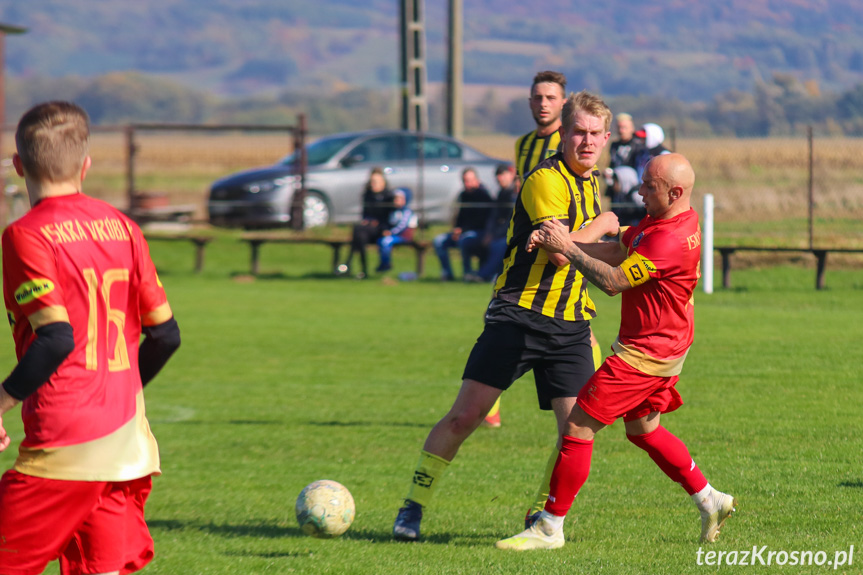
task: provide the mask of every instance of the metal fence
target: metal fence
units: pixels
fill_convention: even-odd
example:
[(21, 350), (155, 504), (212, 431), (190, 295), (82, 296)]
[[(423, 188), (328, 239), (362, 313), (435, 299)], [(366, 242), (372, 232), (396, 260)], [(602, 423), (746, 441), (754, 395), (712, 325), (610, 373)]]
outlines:
[(795, 138), (741, 139), (700, 139), (676, 138), (676, 150), (689, 158), (696, 172), (695, 205), (701, 207), (704, 194), (710, 193), (715, 197), (717, 235), (719, 239), (734, 243), (806, 248), (863, 248), (863, 139), (813, 137), (810, 129), (807, 135)]
[[(715, 138), (694, 139), (678, 136), (671, 128), (667, 142), (689, 158), (697, 172), (694, 205), (701, 206), (704, 193), (715, 196), (717, 240), (729, 243), (799, 247), (863, 248), (863, 138), (794, 137), (755, 139)], [(296, 126), (245, 125), (221, 126), (146, 124), (94, 128), (91, 144), (93, 164), (84, 187), (87, 193), (129, 211), (138, 202), (149, 200), (170, 205), (191, 206), (193, 221), (206, 221), (206, 198), (212, 181), (239, 170), (272, 164), (298, 148), (307, 137), (303, 118), (299, 116)], [(509, 157), (512, 153), (512, 136), (468, 136), (464, 139), (494, 157)], [(23, 180), (7, 172), (5, 211), (22, 210)], [(2, 158), (11, 157), (13, 138), (5, 137)], [(491, 190), (496, 191), (496, 182), (483, 182)]]
[[(215, 180), (238, 170), (272, 164), (296, 150), (301, 150), (297, 171), (301, 182), (301, 193), (295, 194), (291, 208), (293, 227), (302, 227), (302, 205), (305, 186), (305, 141), (307, 137), (305, 117), (299, 114), (296, 125), (204, 125), (140, 123), (117, 126), (96, 126), (92, 128), (90, 151), (93, 162), (85, 183), (85, 190), (89, 195), (102, 199), (131, 214), (161, 209), (166, 213), (185, 213), (195, 222), (205, 222), (207, 218), (206, 200), (210, 184)], [(9, 169), (8, 160), (14, 150), (5, 146), (2, 151), (5, 198), (0, 215), (0, 224), (5, 225), (9, 219), (20, 215), (22, 201), (26, 202), (23, 181)], [(14, 142), (14, 138), (6, 137), (2, 142)]]

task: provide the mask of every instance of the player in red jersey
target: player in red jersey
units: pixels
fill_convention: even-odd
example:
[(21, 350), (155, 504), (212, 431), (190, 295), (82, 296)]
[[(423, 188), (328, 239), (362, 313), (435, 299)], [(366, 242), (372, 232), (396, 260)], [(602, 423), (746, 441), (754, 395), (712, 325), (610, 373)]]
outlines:
[[(50, 102), (34, 107), (23, 116), (16, 131), (17, 153), (12, 157), (17, 173), (25, 178), (32, 209), (4, 230), (2, 237), (3, 291), (7, 314), (13, 333), (19, 363), (0, 387), (0, 417), (20, 402), (25, 433), (15, 465), (0, 480), (0, 572), (5, 575), (37, 575), (54, 559), (59, 559), (62, 574), (129, 573), (142, 569), (153, 557), (153, 542), (144, 519), (144, 505), (151, 488), (151, 476), (160, 473), (158, 448), (144, 413), (143, 387), (155, 376), (180, 344), (180, 334), (140, 229), (116, 208), (80, 193), (92, 159), (88, 156), (89, 128), (86, 112), (69, 102)], [(0, 421), (0, 452), (12, 443)]]
[(649, 162), (640, 191), (648, 214), (636, 227), (622, 230), (620, 244), (573, 244), (566, 227), (555, 221), (545, 222), (531, 237), (529, 249), (540, 247), (551, 253), (562, 253), (587, 279), (611, 296), (622, 292), (621, 327), (613, 349), (616, 355), (610, 356), (580, 392), (562, 437), (562, 447), (552, 475), (550, 495), (538, 522), (518, 535), (497, 542), (497, 548), (518, 550), (558, 548), (564, 546), (563, 521), (589, 473), (594, 435), (602, 428), (623, 417), (628, 440), (644, 450), (672, 480), (681, 484), (697, 505), (702, 517), (702, 541), (714, 542), (722, 525), (735, 509), (736, 499), (712, 488), (681, 441), (660, 425), (660, 414), (671, 412), (683, 403), (674, 387), (693, 338), (693, 292), (699, 276), (700, 236), (697, 213), (689, 205), (695, 177), (689, 162), (680, 154), (658, 156)]

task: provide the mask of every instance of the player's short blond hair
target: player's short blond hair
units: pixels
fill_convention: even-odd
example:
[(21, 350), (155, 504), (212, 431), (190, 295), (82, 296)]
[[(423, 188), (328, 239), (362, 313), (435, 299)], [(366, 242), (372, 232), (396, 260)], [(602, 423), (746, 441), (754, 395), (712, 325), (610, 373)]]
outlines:
[(38, 181), (55, 182), (63, 182), (79, 176), (89, 149), (89, 119), (87, 113), (80, 107), (70, 102), (52, 101), (37, 105), (24, 114), (18, 124), (15, 136), (17, 150), (26, 176)]
[(571, 93), (567, 100), (564, 104), (561, 119), (563, 127), (567, 131), (571, 129), (575, 121), (575, 114), (580, 111), (603, 120), (604, 131), (609, 132), (612, 120), (612, 112), (605, 102), (598, 96), (583, 90), (577, 93)]

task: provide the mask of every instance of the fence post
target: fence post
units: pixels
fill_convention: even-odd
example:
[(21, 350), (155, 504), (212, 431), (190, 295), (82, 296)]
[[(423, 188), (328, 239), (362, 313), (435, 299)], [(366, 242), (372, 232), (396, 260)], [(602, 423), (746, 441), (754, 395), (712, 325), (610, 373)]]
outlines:
[(704, 199), (702, 230), (702, 256), (701, 267), (703, 291), (707, 294), (713, 294), (714, 246), (714, 199), (712, 194), (705, 194)]
[(135, 207), (135, 155), (137, 150), (135, 142), (135, 129), (133, 125), (129, 124), (124, 129), (126, 141), (126, 165), (128, 209), (130, 213)]
[(291, 208), (291, 226), (293, 230), (300, 231), (304, 229), (304, 210), (306, 194), (306, 187), (305, 176), (307, 168), (307, 161), (305, 144), (306, 132), (306, 119), (304, 114), (298, 114), (297, 125), (293, 132), (294, 134), (294, 149), (296, 154), (295, 173), (299, 175), (300, 183), (299, 190), (293, 194)]
[(424, 173), (424, 131), (419, 129), (417, 133), (418, 139), (417, 162), (417, 200), (419, 208), (419, 214), (418, 223), (420, 240), (423, 240), (424, 230), (426, 226), (425, 215), (426, 215), (425, 208)]
[(808, 149), (808, 173), (809, 177), (808, 182), (808, 216), (809, 238), (809, 249), (814, 249), (814, 154), (813, 129), (812, 125), (807, 125)]

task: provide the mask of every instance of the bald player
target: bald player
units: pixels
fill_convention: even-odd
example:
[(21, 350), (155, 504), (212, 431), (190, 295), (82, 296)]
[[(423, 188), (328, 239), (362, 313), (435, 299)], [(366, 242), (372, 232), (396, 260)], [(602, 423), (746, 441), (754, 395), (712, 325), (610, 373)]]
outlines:
[(701, 235), (696, 212), (689, 206), (695, 178), (691, 164), (680, 154), (658, 156), (648, 163), (640, 190), (648, 215), (634, 228), (621, 228), (619, 245), (573, 243), (567, 228), (556, 221), (546, 221), (532, 235), (527, 249), (542, 248), (550, 253), (560, 253), (592, 283), (611, 296), (621, 293), (621, 325), (614, 352), (582, 389), (563, 430), (561, 450), (552, 475), (550, 495), (538, 521), (518, 535), (497, 542), (497, 548), (517, 550), (561, 548), (564, 544), (563, 521), (589, 474), (594, 436), (600, 429), (623, 417), (627, 438), (648, 454), (663, 472), (685, 489), (700, 511), (702, 522), (701, 541), (714, 543), (723, 524), (738, 504), (733, 496), (714, 490), (690, 456), (685, 444), (660, 424), (661, 414), (676, 410), (683, 402), (675, 386), (694, 333), (693, 294), (699, 275)]

